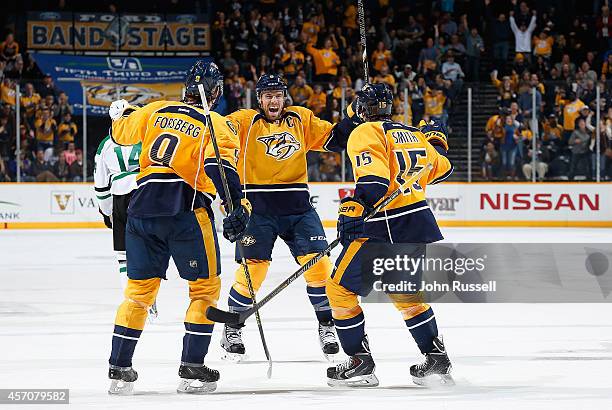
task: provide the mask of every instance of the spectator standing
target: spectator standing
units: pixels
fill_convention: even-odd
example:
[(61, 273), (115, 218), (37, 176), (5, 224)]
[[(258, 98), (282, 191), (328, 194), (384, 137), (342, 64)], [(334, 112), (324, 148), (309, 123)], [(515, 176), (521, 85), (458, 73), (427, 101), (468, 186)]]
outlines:
[(586, 176), (591, 172), (590, 159), (591, 158), (589, 150), (590, 140), (590, 134), (586, 127), (586, 123), (585, 119), (581, 118), (578, 121), (578, 126), (572, 133), (568, 143), (571, 150), (571, 157), (570, 168), (568, 178), (570, 180), (574, 180), (577, 172), (582, 167)]
[(302, 70), (304, 65), (305, 59), (304, 54), (300, 51), (296, 50), (296, 46), (294, 42), (289, 42), (287, 52), (282, 56), (281, 61), (283, 68), (284, 73), (287, 79), (291, 80), (295, 79), (300, 70)]
[(612, 18), (610, 15), (610, 10), (608, 6), (604, 5), (601, 9), (601, 15), (597, 17), (596, 24), (597, 32), (597, 36), (599, 40), (600, 44), (600, 49), (612, 49)]
[(0, 45), (0, 58), (6, 61), (12, 61), (16, 59), (19, 54), (19, 44), (15, 41), (13, 33), (8, 33), (5, 38), (5, 40)]
[(506, 179), (514, 179), (516, 169), (515, 164), (518, 146), (518, 142), (519, 138), (518, 133), (518, 128), (516, 125), (514, 120), (508, 115), (505, 120), (503, 141), (500, 146), (501, 155), (501, 159), (504, 175)]
[(549, 30), (546, 28), (540, 32), (540, 34), (536, 37), (534, 37), (534, 53), (536, 57), (542, 57), (546, 60), (549, 60), (552, 54), (554, 41), (554, 37), (548, 35)]
[(398, 80), (398, 92), (403, 92), (403, 90), (410, 87), (410, 83), (414, 81), (416, 77), (416, 73), (412, 69), (412, 64), (406, 64), (401, 72), (396, 71), (395, 74)]
[(531, 44), (532, 34), (536, 26), (536, 13), (534, 9), (529, 25), (520, 20), (518, 27), (512, 11), (510, 13), (510, 25), (515, 37), (515, 53), (523, 53), (525, 57), (528, 61), (531, 61), (531, 54), (532, 48)]
[(65, 113), (69, 112), (72, 116), (73, 112), (73, 107), (69, 104), (68, 97), (66, 93), (60, 91), (58, 95), (57, 110), (56, 117), (61, 118), (59, 119), (64, 118)]
[(38, 92), (40, 96), (44, 99), (48, 96), (52, 96), (54, 100), (56, 99), (59, 94), (60, 90), (56, 87), (52, 78), (50, 74), (46, 74), (43, 78), (43, 82)]
[(465, 75), (460, 65), (455, 61), (454, 54), (449, 51), (446, 58), (446, 61), (442, 64), (441, 69), (444, 79), (452, 81), (451, 88), (451, 92), (449, 96), (451, 100), (458, 95), (462, 88), (463, 84), (463, 79)]
[(51, 117), (49, 108), (43, 108), (42, 113), (40, 118), (35, 121), (36, 139), (38, 143), (38, 148), (45, 150), (53, 147), (55, 135), (57, 129), (57, 125), (54, 119)]
[(337, 74), (340, 63), (340, 59), (332, 47), (333, 35), (325, 40), (324, 47), (320, 49), (315, 48), (312, 43), (308, 43), (305, 50), (311, 55), (314, 62), (315, 69), (315, 73), (317, 77), (317, 81), (328, 83), (331, 83)]
[(72, 120), (72, 116), (70, 112), (66, 112), (63, 117), (62, 120), (58, 126), (58, 137), (59, 141), (63, 143), (63, 146), (65, 146), (69, 143), (74, 141), (76, 135), (78, 130), (77, 126)]
[(383, 41), (379, 41), (376, 50), (372, 54), (371, 58), (373, 63), (373, 67), (375, 71), (380, 72), (385, 65), (390, 66), (392, 58), (392, 54), (391, 51), (387, 50)]
[(508, 59), (510, 44), (511, 39), (512, 41), (512, 31), (509, 23), (504, 13), (499, 13), (495, 19), (492, 18), (492, 5), (490, 4), (490, 0), (485, 0), (487, 7), (487, 13), (491, 22), (491, 29), (490, 30), (493, 47), (493, 63), (495, 68), (503, 69), (506, 65)]
[(21, 96), (20, 101), (21, 107), (23, 107), (26, 121), (31, 129), (35, 127), (35, 119), (36, 111), (38, 106), (41, 102), (41, 96), (34, 91), (34, 87), (32, 83), (27, 83), (24, 88), (24, 92)]
[(443, 90), (439, 87), (435, 87), (432, 89), (428, 89), (424, 96), (425, 114), (428, 118), (439, 120), (446, 124), (448, 119), (444, 112), (445, 104), (447, 99), (445, 95)]
[(585, 105), (579, 98), (575, 92), (570, 94), (570, 98), (571, 102), (565, 105), (563, 109), (563, 144), (567, 145), (570, 138), (572, 134), (576, 127), (576, 120), (580, 115), (580, 111)]
[(439, 50), (434, 45), (434, 40), (431, 38), (427, 38), (426, 42), (426, 46), (420, 51), (417, 69), (418, 72), (425, 74), (436, 69), (439, 54)]
[[(469, 35), (467, 35), (466, 40), (467, 47), (466, 48), (466, 76), (469, 81), (479, 81), (480, 61), (481, 55), (484, 51), (484, 42), (481, 36), (480, 36), (476, 27), (472, 27), (469, 31)], [(464, 16), (464, 23), (467, 28), (467, 16)]]

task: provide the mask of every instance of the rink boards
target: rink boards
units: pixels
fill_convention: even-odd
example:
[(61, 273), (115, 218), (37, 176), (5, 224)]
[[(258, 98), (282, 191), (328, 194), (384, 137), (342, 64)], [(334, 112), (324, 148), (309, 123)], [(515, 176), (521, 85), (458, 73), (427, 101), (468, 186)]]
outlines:
[[(427, 188), (428, 203), (441, 226), (502, 226), (565, 227), (612, 227), (612, 183), (606, 183), (453, 183), (445, 183)], [(88, 228), (103, 227), (92, 184), (83, 183), (46, 184), (42, 183), (12, 184), (0, 184), (0, 229)], [(350, 183), (310, 183), (311, 202), (327, 227), (335, 226), (337, 206), (341, 198), (352, 195), (354, 186)]]

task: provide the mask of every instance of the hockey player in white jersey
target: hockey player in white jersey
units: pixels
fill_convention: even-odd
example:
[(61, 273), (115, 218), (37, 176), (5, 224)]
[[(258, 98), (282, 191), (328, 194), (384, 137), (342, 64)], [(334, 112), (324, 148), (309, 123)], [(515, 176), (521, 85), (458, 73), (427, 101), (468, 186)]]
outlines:
[[(110, 136), (106, 136), (99, 145), (95, 156), (94, 185), (100, 212), (103, 216), (105, 225), (113, 231), (113, 245), (119, 266), (120, 277), (124, 288), (127, 281), (127, 263), (125, 241), (125, 233), (127, 218), (127, 211), (132, 191), (137, 188), (136, 177), (139, 171), (139, 160), (142, 144), (140, 143), (134, 145), (122, 146), (115, 143)], [(157, 318), (157, 311), (156, 302), (149, 308), (149, 318), (153, 319)]]

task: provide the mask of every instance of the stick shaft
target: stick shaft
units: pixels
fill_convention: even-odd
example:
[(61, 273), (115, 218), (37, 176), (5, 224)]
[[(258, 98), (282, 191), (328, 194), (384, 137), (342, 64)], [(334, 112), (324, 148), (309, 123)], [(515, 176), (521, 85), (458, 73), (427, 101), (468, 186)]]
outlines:
[[(317, 254), (281, 283), (274, 289), (251, 308), (245, 311), (240, 314), (240, 324), (249, 317), (267, 303), (296, 279), (313, 266), (321, 259), (332, 251), (340, 242), (340, 238), (338, 236), (333, 242), (329, 244), (327, 248)], [(405, 189), (422, 177), (425, 172), (432, 169), (432, 165), (428, 164), (414, 174), (408, 179), (397, 189), (388, 196), (378, 205), (364, 218), (366, 221), (372, 218), (376, 214), (382, 210), (401, 194)]]
[(367, 39), (366, 35), (365, 18), (363, 0), (358, 0), (358, 19), (360, 32), (360, 36), (362, 49), (362, 58), (364, 73), (364, 77), (366, 84), (370, 82), (369, 77), (368, 61), (366, 43)]
[[(232, 199), (222, 161), (219, 148), (215, 134), (206, 97), (203, 86), (199, 85), (198, 87), (202, 101), (213, 147), (223, 187), (225, 194), (227, 211), (230, 213), (234, 210)], [(241, 261), (241, 264), (244, 270), (247, 281), (249, 293), (254, 305), (257, 304), (254, 290), (246, 259), (244, 257), (243, 250), (241, 245), (238, 241), (237, 246)], [(257, 324), (266, 358), (269, 362), (268, 377), (269, 379), (271, 376), (272, 361), (265, 338), (263, 327), (258, 310), (255, 311)]]

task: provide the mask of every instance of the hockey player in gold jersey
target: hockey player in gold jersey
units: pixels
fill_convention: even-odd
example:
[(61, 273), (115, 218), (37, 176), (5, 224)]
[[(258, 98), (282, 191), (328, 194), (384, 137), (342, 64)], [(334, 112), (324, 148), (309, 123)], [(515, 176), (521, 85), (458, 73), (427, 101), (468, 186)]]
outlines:
[[(317, 118), (310, 109), (299, 106), (286, 106), (287, 86), (283, 79), (276, 75), (266, 74), (257, 81), (256, 90), (259, 110), (247, 109), (239, 110), (227, 116), (237, 128), (241, 143), (238, 165), (238, 169), (245, 196), (252, 204), (253, 210), (250, 223), (241, 241), (242, 249), (247, 261), (255, 292), (262, 285), (270, 264), (274, 244), (278, 236), (284, 240), (296, 261), (302, 265), (327, 246), (325, 234), (318, 215), (311, 205), (309, 199), (306, 155), (308, 151), (340, 150), (344, 146), (347, 136), (358, 122), (351, 107), (347, 111), (347, 118), (335, 125)], [(325, 257), (305, 273), (307, 294), (314, 308), (319, 324), (319, 335), (321, 347), (326, 356), (338, 353), (339, 349), (333, 328), (331, 313), (325, 290), (325, 282), (331, 271), (332, 266), (329, 257)], [(252, 305), (243, 269), (239, 268), (236, 274), (236, 281), (231, 289), (228, 302), (230, 311), (242, 311)], [(241, 337), (241, 328), (226, 325), (221, 343), (226, 352), (225, 357), (240, 361), (246, 350)]]
[(196, 61), (185, 81), (186, 94), (183, 102), (162, 101), (154, 102), (135, 110), (123, 100), (112, 103), (109, 113), (113, 121), (111, 137), (119, 144), (143, 143), (137, 185), (129, 204), (126, 238), (128, 284), (125, 291), (125, 299), (117, 311), (113, 335), (109, 377), (112, 381), (109, 392), (113, 394), (130, 394), (138, 374), (132, 369), (132, 356), (144, 326), (148, 308), (156, 299), (161, 279), (165, 279), (170, 257), (172, 257), (181, 277), (188, 281), (190, 303), (184, 319), (185, 332), (179, 374), (181, 378), (178, 393), (205, 393), (215, 389), (220, 373), (203, 365), (213, 330), (213, 322), (206, 317), (206, 308), (217, 304), (220, 288), (220, 260), (211, 204), (217, 192), (223, 201), (234, 200), (234, 210), (224, 221), (224, 236), (234, 242), (249, 223), (250, 205), (242, 197), (240, 182), (235, 166), (239, 143), (237, 135), (222, 116), (211, 111), (210, 117), (213, 123), (222, 161), (232, 197), (226, 199), (207, 121), (197, 85), (203, 85), (207, 100), (214, 104), (223, 92), (223, 76), (213, 62)]
[[(355, 195), (342, 199), (339, 209), (338, 231), (343, 249), (336, 262), (334, 272), (327, 281), (326, 290), (332, 308), (334, 322), (343, 350), (349, 357), (348, 361), (327, 369), (328, 385), (333, 386), (377, 386), (378, 381), (374, 373), (375, 365), (370, 352), (365, 327), (365, 318), (358, 301), (358, 295), (365, 296), (368, 292), (364, 278), (373, 273), (362, 271), (368, 244), (413, 244), (415, 250), (411, 257), (425, 256), (425, 244), (441, 240), (442, 236), (435, 219), (425, 200), (426, 187), (444, 180), (452, 173), (452, 166), (446, 155), (448, 148), (446, 130), (438, 124), (426, 124), (420, 129), (391, 121), (393, 98), (390, 88), (383, 84), (367, 85), (360, 93), (364, 96), (358, 101), (367, 101), (357, 107), (358, 112), (363, 111), (367, 121), (356, 128), (349, 137), (347, 151), (353, 167), (356, 182)], [(425, 383), (429, 377), (440, 378), (445, 383), (451, 383), (451, 365), (438, 332), (433, 311), (418, 295), (388, 293), (389, 297), (402, 316), (417, 345), (426, 358), (425, 362), (411, 367), (410, 371), (416, 383)], [(403, 192), (385, 208), (366, 222), (363, 218), (386, 197), (401, 187)], [(402, 187), (405, 180), (429, 164), (433, 166), (419, 180), (408, 187)]]

